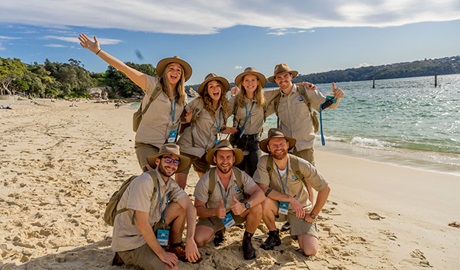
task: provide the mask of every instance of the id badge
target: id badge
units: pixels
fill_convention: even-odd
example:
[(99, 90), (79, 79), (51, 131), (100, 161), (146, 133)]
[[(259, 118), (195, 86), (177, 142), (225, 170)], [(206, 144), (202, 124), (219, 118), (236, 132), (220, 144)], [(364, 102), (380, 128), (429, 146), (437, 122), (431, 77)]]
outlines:
[(157, 231), (157, 239), (160, 245), (163, 246), (168, 246), (169, 240), (169, 230), (159, 229)]
[(221, 140), (222, 134), (221, 133), (217, 133), (216, 138), (216, 146)]
[(286, 215), (288, 214), (289, 202), (279, 202), (279, 208), (278, 213), (281, 214)]
[(173, 143), (177, 140), (176, 139), (178, 133), (177, 130), (173, 129), (175, 130), (171, 130), (169, 133), (168, 140), (169, 143)]
[(222, 220), (223, 223), (226, 229), (227, 229), (234, 225), (235, 223), (235, 222), (231, 214), (232, 213), (227, 213), (227, 214)]

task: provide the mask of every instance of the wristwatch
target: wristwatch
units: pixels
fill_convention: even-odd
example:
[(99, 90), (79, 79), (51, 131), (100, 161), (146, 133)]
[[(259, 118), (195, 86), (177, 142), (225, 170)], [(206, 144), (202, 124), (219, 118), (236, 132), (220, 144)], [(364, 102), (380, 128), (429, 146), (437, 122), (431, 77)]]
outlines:
[(310, 214), (310, 218), (313, 218), (311, 219), (316, 220), (317, 216), (316, 214), (315, 216), (315, 214), (311, 212)]
[(245, 204), (245, 208), (248, 209), (250, 209), (251, 206), (249, 202), (246, 202)]

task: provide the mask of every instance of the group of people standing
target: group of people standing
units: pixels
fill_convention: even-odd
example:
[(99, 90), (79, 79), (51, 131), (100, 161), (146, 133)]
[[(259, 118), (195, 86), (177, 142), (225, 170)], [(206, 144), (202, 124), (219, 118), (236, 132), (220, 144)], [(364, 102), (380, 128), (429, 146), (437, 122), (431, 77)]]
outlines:
[[(231, 86), (226, 79), (213, 73), (208, 74), (198, 88), (199, 96), (187, 104), (184, 84), (192, 76), (192, 68), (187, 62), (176, 56), (160, 60), (156, 67), (156, 75), (150, 76), (130, 67), (101, 49), (97, 38), (91, 39), (81, 33), (79, 39), (81, 46), (88, 49), (128, 77), (146, 93), (141, 105), (145, 110), (136, 132), (135, 149), (139, 164), (144, 173), (134, 179), (121, 198), (118, 207), (129, 209), (115, 217), (112, 244), (115, 253), (114, 264), (133, 264), (145, 269), (176, 269), (179, 259), (196, 264), (201, 258), (198, 248), (212, 241), (218, 234), (222, 242), (224, 230), (236, 224), (245, 223), (242, 245), (243, 255), (246, 260), (257, 258), (251, 239), (262, 219), (269, 230), (268, 237), (260, 247), (269, 251), (282, 243), (275, 221), (289, 221), (291, 236), (299, 241), (299, 245), (303, 253), (308, 256), (315, 255), (318, 249), (317, 229), (315, 221), (326, 201), (330, 191), (328, 183), (314, 166), (313, 143), (315, 136), (315, 113), (327, 99), (310, 83), (293, 84), (292, 79), (299, 73), (284, 64), (275, 65), (274, 74), (268, 79), (254, 68), (247, 68), (234, 79), (239, 91), (229, 101), (225, 95)], [(192, 165), (200, 178), (194, 189), (194, 205), (184, 190), (187, 183), (187, 176)], [(278, 128), (269, 129), (267, 139), (261, 140), (262, 128), (265, 119), (274, 112), (278, 117)], [(333, 84), (332, 88), (336, 102), (329, 108), (336, 108), (344, 95), (342, 90)], [(278, 84), (279, 90), (263, 91), (267, 80)], [(187, 229), (184, 243), (182, 237), (186, 221)], [(227, 125), (228, 118), (233, 115), (233, 125)], [(312, 189), (318, 192), (316, 201)]]

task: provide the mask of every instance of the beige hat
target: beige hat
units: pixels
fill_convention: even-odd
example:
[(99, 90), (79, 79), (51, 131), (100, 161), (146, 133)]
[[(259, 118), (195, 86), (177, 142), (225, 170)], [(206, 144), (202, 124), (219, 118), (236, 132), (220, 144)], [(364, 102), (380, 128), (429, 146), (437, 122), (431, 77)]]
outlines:
[(186, 82), (191, 76), (192, 74), (192, 69), (190, 65), (185, 61), (176, 56), (173, 57), (165, 58), (161, 60), (157, 63), (156, 70), (159, 77), (161, 77), (162, 76), (165, 69), (170, 63), (176, 63), (181, 65), (184, 71), (184, 77)]
[(289, 72), (292, 76), (292, 78), (295, 78), (297, 76), (298, 72), (299, 71), (291, 70), (287, 64), (283, 63), (280, 64), (276, 65), (274, 71), (274, 75), (268, 78), (268, 81), (275, 83), (275, 77), (279, 74), (286, 72)]
[(179, 157), (180, 161), (180, 163), (177, 169), (176, 173), (184, 171), (184, 170), (190, 166), (190, 159), (187, 157), (180, 154), (180, 146), (174, 143), (167, 143), (162, 146), (157, 154), (150, 156), (147, 157), (147, 163), (153, 168), (157, 167), (156, 166), (156, 158), (159, 158), (166, 154), (173, 154)]
[(239, 165), (237, 164), (241, 163), (244, 158), (244, 154), (243, 154), (242, 150), (238, 149), (239, 148), (234, 148), (228, 140), (221, 140), (215, 147), (215, 148), (208, 150), (208, 151), (205, 158), (207, 162), (212, 165), (216, 165), (213, 159), (214, 156), (216, 151), (221, 150), (230, 150), (234, 152), (235, 157), (235, 161), (234, 165)]
[(264, 75), (256, 70), (255, 68), (251, 67), (247, 67), (244, 71), (244, 72), (238, 75), (235, 79), (235, 84), (238, 85), (240, 84), (243, 77), (250, 74), (253, 75), (257, 76), (261, 84), (262, 88), (264, 88), (266, 84), (266, 79)]
[(214, 80), (218, 81), (222, 84), (224, 89), (222, 89), (222, 95), (226, 95), (225, 94), (229, 89), (230, 85), (228, 81), (224, 78), (216, 75), (217, 74), (211, 73), (209, 73), (205, 78), (205, 79), (200, 85), (198, 88), (198, 92), (201, 97), (202, 95), (205, 87), (207, 83)]
[(284, 138), (288, 141), (289, 145), (289, 146), (288, 150), (292, 149), (295, 145), (296, 141), (296, 139), (285, 136), (283, 132), (279, 129), (275, 128), (271, 128), (268, 132), (268, 137), (265, 139), (261, 141), (259, 145), (261, 150), (267, 153), (269, 153), (268, 147), (267, 146), (269, 141), (273, 138)]

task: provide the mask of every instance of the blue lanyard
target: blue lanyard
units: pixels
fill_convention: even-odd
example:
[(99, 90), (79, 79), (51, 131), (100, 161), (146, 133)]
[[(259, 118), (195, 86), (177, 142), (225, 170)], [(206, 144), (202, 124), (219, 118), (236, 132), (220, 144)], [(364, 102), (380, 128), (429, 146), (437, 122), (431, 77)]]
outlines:
[(240, 139), (244, 133), (245, 127), (246, 124), (248, 120), (250, 115), (251, 115), (253, 107), (255, 103), (255, 101), (252, 101), (250, 110), (248, 112), (248, 108), (246, 103), (245, 105), (246, 115), (245, 120), (241, 128)]
[(287, 194), (286, 193), (286, 189), (288, 181), (289, 166), (289, 162), (287, 167), (286, 165), (286, 175), (285, 175), (286, 177), (285, 184), (283, 184), (282, 177), (280, 172), (277, 166), (276, 166), (279, 177), (283, 191), (283, 193)]
[[(226, 194), (225, 199), (224, 198), (224, 193), (222, 189), (221, 183), (219, 182), (218, 182), (221, 195), (222, 195), (222, 200), (223, 198), (224, 200), (224, 206), (226, 209), (226, 205), (228, 197), (230, 193), (231, 187), (230, 189), (230, 184), (234, 182), (230, 181), (229, 185), (229, 189), (228, 187)], [(218, 180), (216, 179), (215, 179), (216, 181)]]
[(220, 109), (219, 114), (219, 122), (216, 118), (216, 126), (219, 134), (221, 130), (222, 114), (222, 109)]
[[(163, 203), (163, 200), (162, 199), (160, 190), (161, 188), (159, 180), (157, 178), (158, 186), (158, 194), (160, 202), (160, 211), (161, 211)], [(165, 219), (164, 219), (167, 207), (168, 207), (169, 201), (168, 203), (168, 198), (167, 194), (165, 194), (166, 198), (165, 207), (164, 212), (163, 210), (161, 219), (164, 224)]]
[(323, 131), (322, 116), (322, 104), (320, 107), (320, 128), (321, 138), (321, 142), (324, 147), (325, 144), (325, 139)]
[[(173, 125), (174, 123), (175, 117), (176, 105), (176, 101), (175, 98), (173, 103), (171, 103), (170, 109), (172, 121)], [(174, 102), (174, 106), (173, 108), (173, 104)]]

